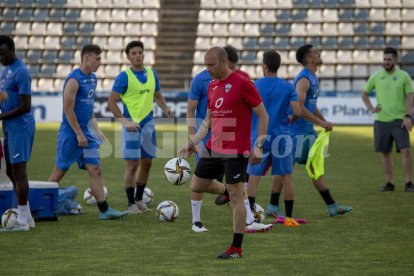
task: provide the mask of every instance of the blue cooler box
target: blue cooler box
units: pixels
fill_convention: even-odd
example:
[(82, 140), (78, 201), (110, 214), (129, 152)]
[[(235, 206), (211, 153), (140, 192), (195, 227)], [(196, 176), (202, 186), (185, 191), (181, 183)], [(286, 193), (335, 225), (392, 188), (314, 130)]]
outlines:
[(4, 212), (4, 211), (8, 209), (13, 207), (13, 203), (15, 200), (15, 193), (13, 189), (13, 185), (10, 183), (8, 184), (0, 184), (0, 217)]
[[(58, 198), (58, 183), (54, 182), (33, 181), (29, 181), (29, 195), (28, 199), (30, 206), (31, 212), (35, 220), (57, 220), (58, 218), (57, 214), (56, 214)], [(1, 215), (6, 210), (10, 208), (17, 208), (17, 198), (11, 183), (9, 184), (0, 184), (0, 209)]]
[(54, 182), (33, 181), (29, 181), (29, 202), (31, 211), (35, 220), (57, 220), (58, 218), (56, 213), (58, 200), (58, 183)]

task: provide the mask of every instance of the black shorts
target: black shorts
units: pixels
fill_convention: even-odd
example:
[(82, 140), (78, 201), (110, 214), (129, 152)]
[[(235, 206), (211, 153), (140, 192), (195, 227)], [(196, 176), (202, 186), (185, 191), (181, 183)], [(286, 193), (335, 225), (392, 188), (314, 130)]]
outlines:
[(410, 148), (410, 142), (409, 133), (407, 129), (401, 127), (404, 120), (396, 120), (391, 122), (386, 122), (374, 121), (374, 137), (375, 151), (378, 152), (387, 153), (392, 152), (393, 141), (395, 141), (396, 147), (399, 152), (401, 149)]
[(211, 158), (200, 158), (195, 169), (194, 173), (197, 177), (205, 179), (220, 179), (220, 174), (224, 171), (226, 179), (226, 184), (234, 184), (246, 181), (246, 168), (249, 160), (241, 155), (235, 158), (227, 158), (223, 157), (217, 158), (209, 157)]

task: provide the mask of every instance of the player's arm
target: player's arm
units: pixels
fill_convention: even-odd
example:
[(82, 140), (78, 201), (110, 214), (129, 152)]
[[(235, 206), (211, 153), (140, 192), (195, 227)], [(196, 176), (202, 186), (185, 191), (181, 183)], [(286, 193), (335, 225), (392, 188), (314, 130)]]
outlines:
[(78, 141), (78, 145), (81, 147), (85, 147), (88, 145), (86, 137), (85, 137), (81, 128), (77, 120), (76, 115), (74, 110), (76, 97), (79, 87), (78, 81), (72, 78), (67, 81), (64, 91), (63, 104), (63, 110), (68, 122), (72, 129), (75, 133)]
[(258, 119), (258, 136), (256, 140), (254, 145), (255, 145), (250, 158), (250, 163), (255, 164), (257, 164), (261, 162), (263, 145), (265, 141), (267, 133), (267, 129), (269, 121), (269, 118), (267, 112), (263, 103), (261, 103), (257, 106), (252, 108), (253, 113), (254, 112)]
[[(314, 114), (311, 113), (305, 106), (305, 102), (307, 94), (307, 92), (310, 86), (309, 80), (305, 78), (302, 78), (297, 82), (296, 87), (296, 91), (298, 96), (299, 104), (301, 112), (303, 118), (328, 130), (332, 130), (332, 123), (325, 121), (322, 116), (322, 118), (320, 118)], [(317, 110), (317, 108), (314, 109)], [(320, 112), (319, 115), (321, 115)]]
[(190, 140), (188, 144), (181, 149), (179, 155), (180, 156), (184, 158), (188, 157), (196, 150), (196, 146), (206, 137), (209, 131), (210, 126), (211, 122), (211, 116), (210, 109), (207, 109), (207, 113), (205, 118), (201, 124), (198, 130), (192, 137), (190, 135)]
[[(29, 113), (31, 110), (31, 95), (23, 94), (24, 95), (19, 95), (20, 101), (20, 105), (17, 107), (7, 112), (0, 114), (0, 120), (9, 119), (15, 118), (26, 113)], [(3, 91), (2, 95), (4, 93)]]
[(95, 114), (93, 114), (92, 122), (92, 126), (94, 130), (97, 134), (99, 138), (102, 142), (106, 140), (106, 138), (104, 134), (99, 127), (96, 119)]
[(411, 113), (413, 106), (414, 93), (411, 92), (411, 93), (406, 94), (406, 114), (403, 121), (403, 126), (407, 128), (408, 131), (411, 131), (412, 127), (412, 122)]
[(200, 101), (196, 100), (188, 99), (187, 106), (187, 114), (186, 116), (188, 129), (188, 133), (190, 137), (196, 133), (196, 129), (195, 112), (199, 102)]
[(369, 98), (368, 92), (366, 91), (362, 91), (361, 94), (362, 101), (363, 101), (369, 112), (373, 113), (377, 113), (378, 112), (382, 110), (378, 104), (375, 108), (372, 104)]
[(172, 118), (174, 114), (173, 113), (168, 107), (166, 104), (165, 100), (160, 91), (155, 91), (154, 98), (154, 99), (157, 104), (166, 114), (168, 118)]
[(108, 99), (108, 108), (113, 114), (116, 120), (125, 126), (125, 128), (129, 131), (138, 131), (139, 129), (139, 125), (133, 121), (131, 121), (124, 117), (122, 113), (117, 104), (117, 102), (121, 100), (121, 97), (119, 93), (112, 91)]

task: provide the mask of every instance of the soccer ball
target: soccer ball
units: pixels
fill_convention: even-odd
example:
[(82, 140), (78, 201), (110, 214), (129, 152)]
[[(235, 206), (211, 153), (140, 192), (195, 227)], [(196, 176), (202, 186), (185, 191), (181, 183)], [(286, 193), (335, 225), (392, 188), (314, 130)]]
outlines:
[(3, 214), (1, 218), (1, 223), (4, 228), (8, 230), (9, 229), (13, 228), (17, 223), (17, 214), (18, 210), (15, 208), (9, 208), (11, 209), (7, 209)]
[[(84, 193), (83, 197), (85, 202), (89, 205), (95, 205), (97, 203), (95, 198), (92, 193), (91, 189), (89, 186), (84, 192)], [(104, 186), (105, 200), (107, 197), (108, 191), (106, 187)]]
[(145, 187), (143, 195), (143, 199), (142, 199), (144, 203), (148, 206), (150, 206), (153, 201), (154, 193), (147, 187)]
[(263, 208), (259, 204), (255, 203), (254, 208), (255, 211), (253, 215), (256, 221), (260, 223), (263, 223), (265, 219), (265, 212)]
[(177, 205), (173, 202), (168, 200), (164, 201), (163, 201), (157, 206), (156, 210), (156, 214), (159, 220), (162, 221), (166, 221), (173, 222), (179, 215), (179, 209)]
[(174, 158), (170, 160), (169, 160), (164, 167), (164, 173), (167, 180), (169, 182), (174, 185), (181, 185), (188, 181), (190, 179), (191, 175), (191, 169), (190, 164), (184, 159), (178, 158)]

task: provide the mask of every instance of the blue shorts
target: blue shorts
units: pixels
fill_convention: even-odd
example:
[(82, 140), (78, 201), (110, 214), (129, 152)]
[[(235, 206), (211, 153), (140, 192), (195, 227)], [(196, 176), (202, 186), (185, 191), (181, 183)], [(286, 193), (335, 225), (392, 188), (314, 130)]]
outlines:
[(285, 135), (283, 139), (277, 139), (273, 140), (271, 148), (263, 148), (263, 157), (261, 163), (253, 165), (249, 163), (247, 170), (247, 174), (255, 176), (262, 176), (266, 175), (267, 171), (271, 166), (271, 175), (287, 175), (293, 173), (293, 163), (292, 146), (292, 142), (290, 136)]
[(67, 133), (59, 130), (58, 135), (57, 149), (56, 156), (56, 167), (66, 172), (73, 163), (77, 162), (79, 169), (85, 169), (85, 164), (95, 165), (100, 166), (99, 148), (99, 144), (95, 142), (88, 141), (88, 146), (85, 148), (79, 147), (77, 139), (72, 133)]
[(139, 131), (133, 132), (128, 131), (124, 126), (122, 129), (122, 158), (125, 160), (138, 160), (142, 158), (156, 158), (156, 134), (155, 125), (153, 120), (152, 120), (145, 123)]
[(316, 139), (318, 134), (317, 133), (313, 128), (312, 130), (306, 131), (308, 132), (300, 133), (290, 132), (290, 135), (292, 139), (293, 143), (293, 148), (292, 153), (294, 157), (294, 163), (302, 164), (306, 164), (308, 157), (309, 152)]
[(23, 131), (15, 131), (11, 132), (7, 131), (4, 131), (4, 151), (5, 161), (8, 163), (15, 164), (29, 161), (30, 159), (34, 138), (35, 132), (35, 126), (33, 125), (32, 127), (28, 128)]

